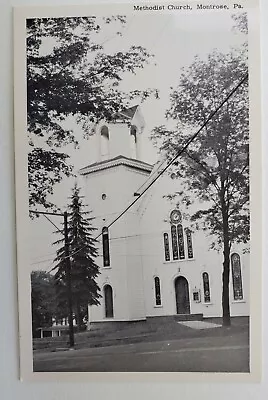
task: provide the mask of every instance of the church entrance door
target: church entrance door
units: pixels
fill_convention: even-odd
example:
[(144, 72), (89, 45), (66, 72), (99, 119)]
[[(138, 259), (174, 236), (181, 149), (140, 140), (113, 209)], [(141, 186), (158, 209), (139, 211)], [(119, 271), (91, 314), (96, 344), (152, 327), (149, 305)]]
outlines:
[(112, 288), (110, 285), (106, 285), (104, 288), (104, 292), (105, 308), (105, 317), (108, 318), (113, 318), (114, 314), (113, 307), (113, 293)]
[(187, 279), (181, 276), (175, 279), (175, 286), (176, 304), (177, 314), (190, 314), (190, 308), (189, 291), (189, 287)]

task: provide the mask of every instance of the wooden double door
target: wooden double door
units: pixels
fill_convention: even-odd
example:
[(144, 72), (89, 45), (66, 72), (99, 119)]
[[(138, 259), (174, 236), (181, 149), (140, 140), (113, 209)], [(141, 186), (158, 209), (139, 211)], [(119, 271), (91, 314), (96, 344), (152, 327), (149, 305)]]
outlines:
[(181, 276), (175, 279), (175, 286), (176, 306), (176, 310), (177, 314), (190, 314), (190, 304), (189, 291), (189, 287), (187, 279)]

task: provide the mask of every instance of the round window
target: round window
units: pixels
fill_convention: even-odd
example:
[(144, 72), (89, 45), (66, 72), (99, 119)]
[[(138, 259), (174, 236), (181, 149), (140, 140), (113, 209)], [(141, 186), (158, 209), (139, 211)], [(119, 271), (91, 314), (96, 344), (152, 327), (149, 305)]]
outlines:
[(170, 215), (170, 217), (171, 223), (172, 223), (176, 224), (181, 222), (182, 219), (181, 214), (179, 210), (173, 210)]

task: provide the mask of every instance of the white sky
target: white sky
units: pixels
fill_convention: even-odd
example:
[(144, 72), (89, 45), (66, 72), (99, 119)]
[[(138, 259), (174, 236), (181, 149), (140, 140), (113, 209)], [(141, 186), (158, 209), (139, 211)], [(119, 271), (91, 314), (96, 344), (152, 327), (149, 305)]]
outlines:
[[(157, 153), (149, 139), (151, 131), (155, 126), (165, 123), (164, 113), (169, 106), (169, 99), (170, 87), (178, 85), (181, 67), (189, 67), (196, 55), (204, 59), (214, 48), (225, 53), (231, 48), (240, 44), (245, 40), (244, 35), (232, 32), (233, 21), (229, 12), (194, 12), (185, 14), (180, 12), (151, 14), (142, 13), (129, 16), (128, 21), (123, 30), (123, 36), (114, 36), (109, 32), (110, 26), (100, 39), (107, 37), (104, 49), (106, 52), (125, 51), (132, 45), (139, 45), (144, 47), (151, 53), (155, 55), (153, 63), (141, 70), (135, 75), (126, 75), (121, 86), (123, 90), (154, 88), (159, 89), (160, 100), (150, 99), (141, 105), (146, 125), (143, 138), (142, 160), (153, 164), (157, 158)], [(30, 270), (37, 269), (50, 270), (56, 249), (51, 243), (57, 238), (51, 233), (56, 230), (45, 218), (41, 217), (37, 221), (30, 223), (31, 231), (29, 237)], [(80, 168), (91, 163), (89, 158), (90, 141), (82, 140), (80, 149), (74, 151), (71, 145), (67, 148), (76, 171)], [(70, 189), (73, 185), (73, 179), (59, 184), (55, 191), (54, 201), (62, 208), (67, 202), (67, 198), (70, 194)], [(80, 129), (75, 127), (74, 122), (69, 120), (70, 127), (77, 129), (77, 133), (80, 135)], [(59, 225), (61, 219), (52, 217), (54, 222)]]

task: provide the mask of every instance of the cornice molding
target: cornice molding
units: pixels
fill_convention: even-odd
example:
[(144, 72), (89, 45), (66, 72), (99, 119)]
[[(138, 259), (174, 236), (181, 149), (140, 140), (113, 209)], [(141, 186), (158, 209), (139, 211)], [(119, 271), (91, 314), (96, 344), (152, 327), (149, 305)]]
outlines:
[(94, 165), (90, 165), (79, 170), (80, 175), (87, 175), (96, 172), (120, 166), (124, 166), (128, 167), (144, 172), (151, 173), (153, 166), (149, 164), (147, 164), (138, 160), (132, 160), (122, 157), (122, 158), (114, 160), (108, 160), (98, 165), (98, 164)]

